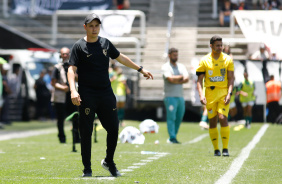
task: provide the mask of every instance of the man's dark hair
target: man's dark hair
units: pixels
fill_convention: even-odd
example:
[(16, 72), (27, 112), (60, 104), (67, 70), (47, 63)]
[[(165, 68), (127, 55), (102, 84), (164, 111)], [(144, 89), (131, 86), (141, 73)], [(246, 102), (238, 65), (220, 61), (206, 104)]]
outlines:
[(217, 35), (213, 36), (210, 40), (210, 44), (212, 44), (216, 41), (222, 41), (222, 38), (220, 36)]
[(178, 49), (174, 48), (170, 48), (168, 52), (168, 54), (170, 54), (174, 52), (178, 52)]

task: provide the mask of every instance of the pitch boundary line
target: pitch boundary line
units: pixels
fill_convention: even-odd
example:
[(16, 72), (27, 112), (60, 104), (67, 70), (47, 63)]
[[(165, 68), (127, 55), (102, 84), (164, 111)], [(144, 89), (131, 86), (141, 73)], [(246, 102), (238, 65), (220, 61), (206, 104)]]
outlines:
[(10, 140), (12, 139), (21, 138), (25, 138), (33, 136), (43, 135), (48, 134), (54, 133), (58, 130), (54, 128), (50, 128), (52, 129), (45, 129), (37, 130), (27, 131), (17, 132), (9, 133), (2, 135), (0, 135), (0, 141)]
[(185, 145), (195, 143), (200, 141), (209, 135), (208, 133), (204, 134), (203, 134), (197, 137), (190, 141), (186, 142), (185, 142), (181, 145)]
[(214, 183), (217, 184), (227, 184), (231, 183), (232, 179), (236, 176), (239, 171), (247, 158), (248, 158), (251, 151), (256, 145), (264, 134), (269, 126), (268, 124), (264, 124), (253, 138), (252, 140), (247, 146), (243, 148), (240, 154), (232, 163), (228, 171), (219, 179)]

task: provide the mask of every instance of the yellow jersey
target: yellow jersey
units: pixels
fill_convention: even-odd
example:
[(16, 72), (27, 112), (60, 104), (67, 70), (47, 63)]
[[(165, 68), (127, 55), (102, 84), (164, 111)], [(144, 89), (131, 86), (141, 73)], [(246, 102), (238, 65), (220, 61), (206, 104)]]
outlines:
[(212, 57), (211, 53), (209, 53), (202, 58), (196, 71), (197, 74), (205, 73), (205, 87), (216, 86), (214, 87), (224, 88), (228, 87), (227, 72), (228, 71), (234, 71), (234, 65), (233, 61), (230, 56), (224, 53), (221, 53), (218, 59), (216, 60)]

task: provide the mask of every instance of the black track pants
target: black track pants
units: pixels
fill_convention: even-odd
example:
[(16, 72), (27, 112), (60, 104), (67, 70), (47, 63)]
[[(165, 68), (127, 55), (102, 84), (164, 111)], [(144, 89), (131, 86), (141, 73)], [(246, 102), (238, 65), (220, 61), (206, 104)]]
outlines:
[(81, 149), (82, 161), (85, 168), (91, 168), (91, 148), (92, 140), (91, 138), (93, 130), (93, 124), (96, 113), (102, 125), (107, 132), (107, 143), (106, 158), (106, 162), (109, 162), (113, 161), (114, 153), (117, 145), (119, 125), (116, 104), (116, 99), (113, 93), (111, 88), (106, 89), (97, 91), (90, 88), (79, 87), (79, 93), (82, 101), (79, 107), (79, 128), (81, 139)]

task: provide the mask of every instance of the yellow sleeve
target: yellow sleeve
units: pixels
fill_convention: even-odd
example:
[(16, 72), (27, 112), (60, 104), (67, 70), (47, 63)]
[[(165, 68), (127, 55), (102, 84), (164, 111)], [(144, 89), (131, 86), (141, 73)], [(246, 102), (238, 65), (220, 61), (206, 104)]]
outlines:
[(230, 57), (228, 67), (227, 66), (227, 71), (234, 71), (234, 64), (232, 59)]
[(206, 70), (206, 68), (204, 64), (204, 60), (202, 59), (199, 64), (198, 69), (197, 67), (196, 72), (205, 72)]

